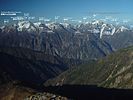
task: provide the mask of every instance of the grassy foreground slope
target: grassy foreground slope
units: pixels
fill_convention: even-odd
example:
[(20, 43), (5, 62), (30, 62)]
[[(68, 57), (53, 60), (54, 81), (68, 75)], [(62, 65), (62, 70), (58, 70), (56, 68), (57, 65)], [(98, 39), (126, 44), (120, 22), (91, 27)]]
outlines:
[(105, 87), (110, 88), (133, 88), (133, 47), (127, 47), (129, 48), (122, 49), (106, 57), (95, 62), (90, 62), (92, 63), (85, 64), (74, 69), (71, 69), (65, 72), (56, 78), (51, 80), (49, 80), (45, 83), (46, 87), (48, 85), (57, 85), (70, 84), (87, 85), (96, 85)]

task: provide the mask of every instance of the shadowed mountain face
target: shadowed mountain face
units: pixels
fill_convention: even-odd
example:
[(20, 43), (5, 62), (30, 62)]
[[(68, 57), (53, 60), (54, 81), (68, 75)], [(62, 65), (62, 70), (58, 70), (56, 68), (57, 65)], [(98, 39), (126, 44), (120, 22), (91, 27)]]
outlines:
[[(0, 35), (0, 46), (3, 47), (15, 47), (28, 48), (36, 51), (40, 51), (45, 53), (45, 54), (57, 56), (64, 58), (78, 59), (85, 60), (92, 59), (96, 59), (102, 57), (103, 57), (109, 54), (113, 51), (110, 45), (110, 44), (99, 38), (99, 34), (94, 34), (90, 32), (84, 31), (86, 32), (80, 32), (78, 28), (76, 28), (73, 26), (68, 24), (67, 28), (66, 26), (59, 23), (49, 23), (48, 25), (46, 24), (38, 24), (38, 26), (35, 24), (31, 22), (20, 22), (22, 23), (22, 27), (19, 22), (18, 25), (14, 26), (13, 25), (9, 26), (6, 26), (1, 30)], [(28, 23), (28, 27), (27, 25)], [(20, 29), (21, 27), (21, 31)]]
[(79, 59), (84, 60), (95, 59), (103, 57), (109, 54), (114, 50), (118, 50), (133, 45), (132, 36), (133, 30), (128, 27), (120, 25), (114, 25), (100, 21), (96, 20), (85, 24), (80, 24), (76, 26), (66, 23), (46, 23), (44, 24), (40, 22), (36, 23), (34, 23), (27, 21), (21, 21), (17, 23), (14, 25), (9, 25), (1, 27), (0, 28), (0, 46), (3, 47), (15, 47), (28, 48), (36, 51), (40, 51), (45, 53), (46, 54), (56, 56), (63, 58)]
[(41, 60), (34, 60), (24, 59), (12, 56), (7, 54), (1, 53), (0, 54), (0, 62), (1, 60), (0, 64), (1, 68), (0, 66), (0, 73), (1, 71), (0, 75), (2, 80), (0, 81), (2, 82), (10, 80), (17, 80), (27, 82), (35, 84), (40, 84), (48, 79), (56, 76), (63, 71), (67, 69), (67, 68), (68, 67), (57, 64), (55, 64)]
[(69, 68), (71, 66), (73, 66), (77, 64), (80, 64), (81, 62), (80, 60), (68, 59), (64, 59), (56, 56), (48, 55), (45, 54), (41, 52), (37, 52), (29, 49), (19, 48), (0, 48), (0, 83), (4, 83), (10, 81), (17, 80), (31, 84), (31, 83), (34, 84), (39, 85), (41, 84), (48, 79), (52, 78), (58, 75)]
[(133, 88), (133, 83), (132, 85), (133, 80), (133, 76), (132, 72), (133, 68), (133, 47), (128, 47), (130, 48), (123, 49), (111, 55), (99, 60), (98, 61), (87, 64), (85, 64), (81, 66), (71, 70), (69, 70), (65, 72), (58, 77), (52, 80), (47, 81), (45, 85), (54, 85), (71, 84), (79, 84), (83, 85), (86, 84), (90, 85), (93, 84), (105, 87), (112, 88)]

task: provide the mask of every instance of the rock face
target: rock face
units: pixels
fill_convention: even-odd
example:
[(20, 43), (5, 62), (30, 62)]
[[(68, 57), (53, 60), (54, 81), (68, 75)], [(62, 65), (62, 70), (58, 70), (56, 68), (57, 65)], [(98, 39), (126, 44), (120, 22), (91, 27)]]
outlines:
[(118, 26), (100, 21), (96, 20), (85, 24), (80, 24), (76, 26), (66, 23), (48, 23), (43, 24), (40, 22), (34, 23), (27, 21), (18, 22), (16, 25), (12, 25), (4, 26), (0, 28), (0, 46), (3, 47), (15, 47), (28, 48), (36, 51), (40, 51), (50, 55), (59, 56), (63, 58), (68, 58), (84, 60), (92, 59), (96, 59), (104, 56), (110, 54), (113, 50), (117, 50), (121, 48), (127, 47), (133, 45), (132, 36), (133, 31), (127, 27), (119, 25), (120, 26)]
[(112, 51), (112, 49), (110, 45), (106, 42), (100, 39), (98, 34), (95, 34), (88, 31), (82, 32), (84, 31), (80, 31), (81, 29), (76, 28), (73, 26), (68, 24), (66, 27), (64, 24), (55, 23), (43, 24), (38, 24), (30, 22), (21, 22), (14, 26), (6, 26), (1, 30), (0, 35), (0, 46), (3, 47), (15, 47), (28, 48), (36, 51), (40, 51), (50, 55), (59, 56), (63, 58), (68, 58), (85, 60), (92, 59), (97, 59), (97, 58), (105, 56), (111, 53)]
[(133, 88), (133, 73), (132, 75), (133, 67), (133, 47), (129, 47), (129, 48), (124, 49), (112, 54), (112, 55), (106, 57), (102, 59), (97, 61), (98, 62), (92, 62), (88, 64), (83, 65), (72, 70), (69, 70), (65, 72), (58, 77), (53, 80), (50, 80), (45, 83), (45, 85), (55, 85), (72, 84), (90, 85), (97, 85), (110, 88)]

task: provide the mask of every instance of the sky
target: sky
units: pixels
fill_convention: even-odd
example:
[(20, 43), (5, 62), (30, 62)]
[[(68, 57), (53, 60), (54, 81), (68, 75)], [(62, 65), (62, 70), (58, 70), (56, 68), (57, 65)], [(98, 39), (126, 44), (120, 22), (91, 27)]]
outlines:
[(28, 12), (32, 15), (37, 16), (43, 16), (52, 17), (56, 16), (69, 17), (76, 17), (87, 16), (91, 13), (97, 13), (102, 15), (106, 14), (110, 14), (115, 15), (119, 17), (124, 17), (133, 18), (133, 0), (0, 0), (0, 10), (3, 11), (15, 11)]

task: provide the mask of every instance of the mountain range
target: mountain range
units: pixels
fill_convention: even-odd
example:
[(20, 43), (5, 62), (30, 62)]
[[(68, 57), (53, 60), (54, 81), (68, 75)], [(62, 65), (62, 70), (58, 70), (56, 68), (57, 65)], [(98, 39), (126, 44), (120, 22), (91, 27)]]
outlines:
[[(132, 74), (133, 40), (133, 29), (126, 25), (117, 25), (97, 20), (94, 21), (83, 23), (77, 25), (68, 23), (57, 23), (53, 22), (49, 23), (35, 22), (25, 21), (21, 21), (11, 25), (5, 25), (0, 27), (0, 84), (1, 88), (0, 91), (6, 91), (8, 86), (11, 90), (14, 89), (17, 91), (21, 88), (27, 91), (27, 87), (16, 85), (17, 83), (24, 84), (28, 85), (28, 91), (25, 96), (33, 95), (38, 92), (34, 90), (29, 91), (30, 85), (36, 87), (51, 86), (49, 85), (56, 86), (62, 86), (67, 84), (70, 85), (96, 85), (101, 87), (110, 88), (132, 88), (132, 79), (133, 75)], [(3, 92), (5, 93), (0, 97), (2, 99), (4, 94), (5, 98), (7, 92)], [(7, 87), (5, 86), (2, 85), (7, 83)], [(10, 93), (8, 94), (9, 98), (10, 98)], [(21, 92), (25, 93), (24, 91)], [(17, 93), (15, 92), (18, 97)]]

